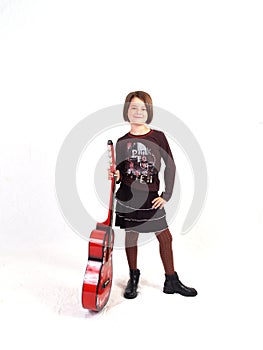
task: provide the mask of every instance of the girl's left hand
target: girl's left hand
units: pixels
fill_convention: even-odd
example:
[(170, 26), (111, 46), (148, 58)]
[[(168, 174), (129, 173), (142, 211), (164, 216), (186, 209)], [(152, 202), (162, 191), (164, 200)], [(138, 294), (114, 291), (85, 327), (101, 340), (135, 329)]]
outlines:
[(152, 208), (156, 209), (158, 208), (162, 209), (166, 203), (166, 201), (161, 197), (157, 197), (151, 202), (153, 203)]

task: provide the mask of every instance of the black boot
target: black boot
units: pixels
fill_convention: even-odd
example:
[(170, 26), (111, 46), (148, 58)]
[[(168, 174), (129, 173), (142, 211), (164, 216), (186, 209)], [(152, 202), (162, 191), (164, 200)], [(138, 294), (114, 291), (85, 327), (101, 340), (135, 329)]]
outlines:
[(134, 270), (130, 269), (130, 278), (125, 289), (124, 296), (124, 297), (128, 299), (132, 299), (137, 297), (137, 288), (139, 280), (140, 272), (140, 270), (138, 269)]
[(169, 275), (165, 274), (166, 279), (165, 280), (163, 291), (164, 293), (171, 294), (177, 293), (182, 295), (185, 296), (195, 296), (197, 295), (197, 291), (193, 288), (187, 287), (181, 283), (178, 276), (176, 272), (172, 275)]

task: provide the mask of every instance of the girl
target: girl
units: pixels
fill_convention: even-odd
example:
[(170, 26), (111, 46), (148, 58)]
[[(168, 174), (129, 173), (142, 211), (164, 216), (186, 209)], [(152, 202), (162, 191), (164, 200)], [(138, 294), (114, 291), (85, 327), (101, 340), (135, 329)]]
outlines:
[[(174, 268), (172, 245), (172, 237), (167, 224), (164, 206), (171, 196), (174, 184), (175, 172), (175, 166), (172, 154), (167, 140), (163, 132), (155, 130), (149, 127), (153, 117), (152, 99), (148, 93), (141, 91), (136, 91), (128, 94), (124, 103), (123, 114), (124, 120), (130, 123), (131, 130), (116, 141), (116, 179), (120, 186), (116, 194), (116, 220), (115, 225), (126, 230), (125, 249), (130, 272), (130, 278), (124, 292), (124, 298), (132, 299), (136, 297), (140, 271), (137, 267), (137, 242), (139, 233), (154, 232), (159, 242), (159, 250), (165, 273), (163, 292), (169, 294), (178, 293), (184, 296), (197, 296), (197, 290), (187, 287), (181, 283)], [(158, 194), (159, 188), (159, 180), (158, 175), (161, 165), (161, 159), (163, 159), (165, 166), (164, 174), (165, 190), (161, 195)], [(109, 171), (109, 179), (114, 175)]]

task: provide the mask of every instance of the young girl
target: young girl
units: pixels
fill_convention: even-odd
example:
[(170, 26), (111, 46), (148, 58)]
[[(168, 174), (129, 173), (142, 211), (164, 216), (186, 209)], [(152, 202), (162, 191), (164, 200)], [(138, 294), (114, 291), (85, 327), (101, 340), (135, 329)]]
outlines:
[[(163, 132), (152, 129), (148, 126), (152, 121), (153, 113), (152, 99), (148, 93), (141, 91), (137, 91), (127, 94), (123, 110), (124, 120), (130, 123), (131, 130), (116, 141), (116, 179), (120, 186), (116, 194), (116, 220), (115, 225), (125, 229), (125, 247), (130, 273), (130, 278), (125, 289), (124, 298), (132, 299), (136, 297), (140, 271), (137, 267), (137, 242), (139, 234), (147, 232), (154, 232), (159, 242), (159, 250), (165, 273), (163, 292), (169, 294), (178, 293), (184, 296), (197, 296), (197, 290), (187, 287), (181, 283), (174, 268), (172, 245), (172, 237), (167, 224), (164, 206), (171, 196), (174, 184), (175, 172), (175, 166), (172, 154), (167, 140)], [(161, 159), (163, 159), (165, 166), (164, 174), (165, 190), (161, 195), (158, 194), (159, 188), (159, 182), (158, 173), (161, 167)], [(114, 175), (109, 171), (109, 177)]]

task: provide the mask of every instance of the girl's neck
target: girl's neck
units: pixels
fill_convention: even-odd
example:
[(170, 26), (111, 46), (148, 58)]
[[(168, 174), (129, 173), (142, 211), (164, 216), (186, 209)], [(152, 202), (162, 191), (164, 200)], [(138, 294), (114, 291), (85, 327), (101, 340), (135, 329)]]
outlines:
[(131, 124), (131, 128), (130, 133), (134, 135), (143, 135), (147, 133), (151, 130), (149, 127), (144, 124)]

